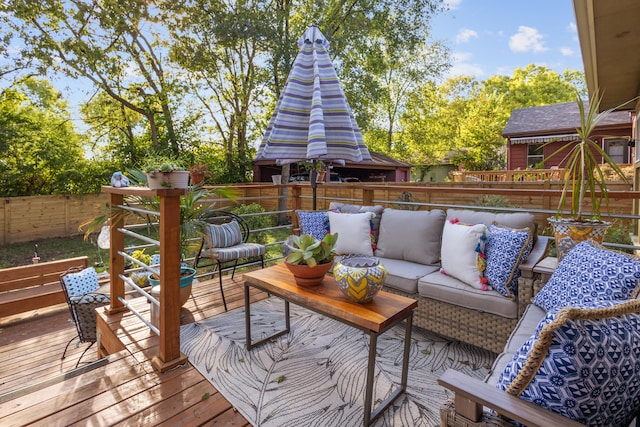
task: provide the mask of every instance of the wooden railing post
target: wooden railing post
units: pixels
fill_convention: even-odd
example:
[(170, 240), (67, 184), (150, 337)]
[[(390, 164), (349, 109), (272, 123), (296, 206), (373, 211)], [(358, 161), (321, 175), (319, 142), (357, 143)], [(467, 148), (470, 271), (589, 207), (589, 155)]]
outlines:
[(157, 190), (160, 197), (160, 302), (160, 337), (159, 354), (152, 359), (153, 367), (162, 373), (174, 367), (187, 361), (187, 357), (180, 352), (180, 284), (181, 256), (180, 233), (180, 192), (169, 190)]
[(116, 206), (124, 204), (124, 198), (123, 194), (110, 193), (110, 200), (111, 211), (110, 220), (110, 305), (105, 307), (105, 311), (110, 314), (127, 311), (120, 299), (124, 297), (124, 280), (119, 276), (124, 275), (124, 258), (117, 253), (124, 250), (124, 234), (116, 231), (116, 229), (124, 227), (124, 216), (116, 214)]

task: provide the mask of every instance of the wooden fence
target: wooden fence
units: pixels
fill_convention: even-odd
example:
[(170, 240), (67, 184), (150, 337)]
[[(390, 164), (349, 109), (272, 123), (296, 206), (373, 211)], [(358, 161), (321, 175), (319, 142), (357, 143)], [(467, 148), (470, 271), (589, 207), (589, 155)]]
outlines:
[[(331, 200), (357, 204), (382, 204), (388, 207), (398, 207), (401, 201), (424, 203), (443, 206), (464, 205), (474, 205), (480, 197), (490, 195), (500, 196), (509, 201), (510, 205), (526, 210), (534, 211), (538, 223), (543, 227), (549, 214), (556, 209), (562, 188), (560, 182), (532, 182), (391, 183), (370, 184), (366, 183), (322, 183), (317, 190), (317, 209), (327, 209)], [(80, 224), (105, 212), (109, 196), (103, 194), (96, 195), (42, 196), (6, 198), (0, 206), (0, 223), (2, 227), (0, 241), (1, 245), (58, 237), (72, 236), (81, 234), (78, 228)], [(286, 197), (286, 209), (312, 209), (312, 192), (309, 183), (273, 186), (270, 182), (242, 185), (235, 185), (239, 192), (239, 203), (260, 203), (267, 211), (278, 210), (278, 199)], [(622, 183), (613, 183), (608, 186), (612, 213), (618, 215), (628, 215), (635, 214), (634, 206), (640, 198), (640, 192), (630, 191), (630, 185)], [(215, 199), (216, 206), (222, 208), (233, 204), (224, 199)], [(535, 212), (543, 209), (550, 212)]]

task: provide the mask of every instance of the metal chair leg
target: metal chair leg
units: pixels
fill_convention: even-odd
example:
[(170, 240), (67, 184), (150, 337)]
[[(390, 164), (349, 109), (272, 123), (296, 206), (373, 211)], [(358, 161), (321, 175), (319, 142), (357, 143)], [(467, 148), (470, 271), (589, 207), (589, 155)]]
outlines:
[(235, 275), (236, 268), (238, 264), (238, 259), (236, 258), (235, 260), (234, 267), (232, 271), (232, 277), (231, 275), (232, 280), (234, 277), (234, 273)]
[(75, 368), (79, 368), (78, 367), (82, 358), (86, 353), (95, 343), (96, 342), (91, 342), (89, 346), (85, 349), (79, 358), (75, 366)]
[(61, 360), (64, 360), (66, 355), (66, 353), (70, 344), (75, 340), (79, 338), (80, 337), (76, 335), (70, 340), (69, 341), (65, 347), (64, 351), (63, 352), (63, 356), (62, 354)]
[(216, 259), (218, 266), (219, 282), (220, 290), (222, 298), (225, 311), (227, 311), (227, 307), (223, 289), (222, 276), (222, 266), (220, 261)]

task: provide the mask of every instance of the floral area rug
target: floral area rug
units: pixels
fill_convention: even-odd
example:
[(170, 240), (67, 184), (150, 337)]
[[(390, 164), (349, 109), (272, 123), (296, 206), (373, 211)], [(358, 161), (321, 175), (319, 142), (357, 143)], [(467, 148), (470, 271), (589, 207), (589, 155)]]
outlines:
[[(363, 422), (364, 401), (369, 337), (359, 330), (295, 305), (291, 304), (291, 332), (247, 352), (245, 344), (245, 320), (243, 307), (181, 328), (181, 350), (188, 356), (190, 361), (232, 404), (253, 426), (341, 426), (361, 426)], [(495, 355), (489, 352), (467, 344), (449, 340), (415, 327), (412, 334), (407, 391), (376, 421), (375, 426), (439, 426), (439, 408), (450, 393), (436, 383), (447, 368), (453, 368), (473, 377), (482, 378), (486, 375)], [(379, 336), (374, 393), (374, 407), (398, 386), (401, 373), (405, 325), (401, 324)], [(284, 328), (284, 301), (273, 297), (253, 304), (251, 309), (252, 335), (254, 341)]]

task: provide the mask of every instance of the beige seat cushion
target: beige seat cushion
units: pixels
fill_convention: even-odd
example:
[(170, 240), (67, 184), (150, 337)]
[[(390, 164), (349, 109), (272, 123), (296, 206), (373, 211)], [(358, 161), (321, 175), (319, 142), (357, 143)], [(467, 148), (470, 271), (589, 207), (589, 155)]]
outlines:
[(387, 272), (387, 277), (384, 285), (410, 294), (416, 294), (418, 290), (418, 279), (426, 275), (439, 270), (439, 266), (435, 265), (424, 265), (402, 260), (383, 258), (378, 258), (385, 267)]
[[(452, 277), (443, 274), (438, 271), (428, 275), (418, 280), (418, 293), (420, 297), (425, 297), (467, 308), (481, 311), (505, 317), (505, 318), (516, 319), (518, 315), (518, 307), (516, 302), (506, 298), (494, 290), (483, 291), (472, 287)], [(482, 324), (477, 326), (481, 328)]]

